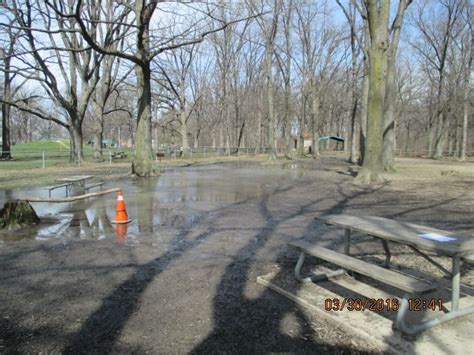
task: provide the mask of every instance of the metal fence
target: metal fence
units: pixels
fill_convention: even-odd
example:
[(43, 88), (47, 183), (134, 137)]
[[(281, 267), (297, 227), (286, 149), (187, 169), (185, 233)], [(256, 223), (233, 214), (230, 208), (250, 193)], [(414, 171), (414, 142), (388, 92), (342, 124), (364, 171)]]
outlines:
[[(192, 159), (206, 159), (216, 157), (226, 157), (255, 156), (261, 154), (269, 154), (269, 148), (239, 147), (204, 147), (190, 148), (186, 150), (182, 150), (179, 148), (161, 148), (153, 150), (153, 158), (157, 161), (165, 160)], [(12, 160), (1, 161), (0, 169), (29, 168), (45, 168), (53, 166), (61, 166), (70, 165), (70, 149), (64, 149), (37, 150), (31, 149), (25, 150), (21, 149), (11, 151)], [(81, 164), (90, 163), (102, 164), (111, 166), (118, 163), (132, 161), (135, 153), (133, 148), (107, 148), (102, 150), (102, 156), (98, 157), (94, 156), (94, 149), (86, 149), (82, 150), (83, 160), (73, 164), (81, 166)], [(276, 148), (276, 154), (285, 154), (286, 148)]]
[[(234, 147), (195, 147), (184, 150), (167, 147), (153, 150), (153, 157), (156, 161), (186, 159), (209, 159), (215, 157), (249, 157), (261, 154), (268, 154), (271, 150), (267, 148), (243, 147), (238, 148)], [(31, 168), (44, 168), (55, 166), (62, 166), (71, 165), (70, 160), (70, 149), (43, 150), (14, 150), (11, 152), (12, 156), (12, 160), (2, 161), (0, 165), (0, 169)], [(98, 158), (94, 156), (94, 151), (91, 149), (83, 149), (83, 160), (74, 164), (77, 165), (91, 163), (108, 165), (111, 166), (118, 163), (125, 162), (132, 162), (134, 155), (134, 150), (130, 148), (107, 148), (102, 150), (102, 156)], [(396, 156), (401, 157), (429, 157), (429, 150), (408, 151), (405, 149), (396, 149)], [(286, 153), (286, 148), (275, 148), (276, 154), (283, 155)], [(333, 154), (348, 154), (348, 152), (340, 151), (330, 151)], [(474, 151), (467, 152), (467, 156), (474, 156)], [(323, 155), (329, 151), (321, 151)]]
[[(0, 162), (0, 169), (5, 168), (45, 168), (53, 166), (62, 166), (70, 164), (71, 151), (66, 148), (64, 149), (47, 149), (43, 150), (39, 149), (14, 149), (10, 152), (12, 159)], [(83, 160), (74, 164), (79, 166), (85, 162), (111, 164), (115, 161), (120, 161), (119, 158), (118, 152), (123, 152), (128, 160), (129, 155), (133, 157), (133, 150), (125, 148), (108, 148), (102, 150), (102, 156), (98, 158), (94, 156), (94, 151), (91, 149), (83, 149), (82, 152)]]
[[(395, 152), (396, 156), (401, 157), (430, 157), (434, 152), (434, 150), (430, 152), (429, 150), (416, 150), (400, 149), (396, 149)], [(457, 154), (454, 152), (445, 152), (444, 155), (446, 157), (457, 157)], [(474, 151), (466, 151), (466, 156), (470, 157), (474, 156)]]

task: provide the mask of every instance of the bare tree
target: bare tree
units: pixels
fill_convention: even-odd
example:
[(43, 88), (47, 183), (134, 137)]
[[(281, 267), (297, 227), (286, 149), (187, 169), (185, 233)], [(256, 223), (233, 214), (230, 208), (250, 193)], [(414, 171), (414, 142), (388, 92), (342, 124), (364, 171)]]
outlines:
[(271, 17), (261, 17), (258, 22), (262, 31), (265, 49), (264, 60), (263, 64), (264, 70), (265, 82), (266, 100), (267, 122), (268, 126), (267, 131), (267, 142), (266, 146), (270, 161), (276, 161), (276, 122), (274, 102), (274, 81), (273, 68), (275, 49), (275, 41), (282, 4), (282, 0), (273, 0), (271, 7)]
[[(427, 11), (428, 2), (424, 1), (417, 9), (416, 14), (412, 17), (412, 21), (419, 31), (420, 35), (420, 40), (412, 43), (413, 48), (417, 51), (421, 58), (426, 61), (427, 70), (434, 71), (435, 75), (430, 76), (436, 81), (436, 97), (434, 114), (430, 122), (429, 151), (433, 158), (440, 158), (443, 156), (445, 147), (445, 128), (447, 116), (446, 112), (447, 108), (446, 93), (446, 64), (448, 49), (454, 36), (453, 31), (462, 11), (464, 1), (454, 0), (439, 0), (440, 10), (442, 18), (437, 21), (433, 21), (434, 10)], [(433, 139), (434, 141), (434, 152), (433, 149)]]
[(190, 46), (176, 49), (168, 52), (165, 59), (156, 64), (160, 75), (157, 82), (165, 88), (167, 93), (164, 98), (169, 102), (175, 101), (178, 107), (176, 108), (179, 117), (181, 140), (181, 144), (184, 154), (187, 154), (190, 146), (188, 140), (188, 121), (194, 109), (194, 105), (189, 106), (186, 93), (189, 81), (189, 75), (191, 66), (194, 59), (195, 52), (197, 49), (196, 44)]
[[(222, 30), (241, 19), (226, 22), (216, 17), (215, 13), (219, 6), (207, 4), (197, 5), (174, 3), (161, 4), (166, 14), (171, 14), (170, 23), (160, 23), (158, 16), (153, 17), (158, 7), (158, 1), (150, 1), (138, 0), (134, 2), (107, 2), (106, 6), (114, 6), (114, 26), (106, 32), (104, 41), (99, 41), (90, 30), (89, 24), (101, 25), (104, 21), (96, 21), (83, 11), (85, 5), (84, 1), (77, 0), (74, 11), (65, 11), (60, 1), (47, 1), (50, 8), (64, 18), (74, 18), (84, 39), (96, 51), (102, 54), (117, 56), (132, 62), (135, 67), (135, 71), (137, 87), (137, 120), (135, 156), (132, 165), (132, 172), (139, 176), (148, 176), (153, 174), (152, 141), (151, 129), (152, 125), (152, 111), (151, 64), (155, 57), (167, 51), (201, 42), (208, 35)], [(178, 12), (184, 5), (198, 17), (193, 19), (189, 15), (190, 26), (185, 28), (178, 26), (178, 20), (173, 16), (179, 16)], [(134, 38), (128, 38), (129, 48), (125, 50), (110, 49), (110, 44), (118, 40), (125, 33), (130, 33)], [(207, 22), (213, 18), (218, 23), (218, 27), (209, 27)], [(90, 2), (91, 7), (98, 7), (102, 4)], [(124, 26), (129, 30), (118, 30)], [(171, 36), (165, 34), (172, 32)]]
[(16, 55), (16, 49), (22, 34), (21, 30), (15, 25), (16, 19), (7, 8), (2, 14), (6, 22), (1, 27), (2, 38), (0, 48), (0, 60), (2, 60), (3, 82), (3, 89), (1, 101), (2, 123), (2, 149), (1, 160), (8, 160), (12, 158), (11, 149), (11, 105), (9, 104), (27, 82), (29, 78), (24, 78), (19, 83), (13, 84), (17, 73), (11, 64)]
[(15, 17), (15, 23), (8, 26), (13, 29), (20, 29), (24, 40), (19, 44), (23, 47), (16, 54), (16, 59), (22, 63), (13, 69), (17, 75), (38, 82), (48, 99), (63, 110), (65, 114), (64, 120), (49, 114), (47, 107), (29, 106), (38, 95), (6, 102), (12, 106), (35, 115), (40, 118), (52, 121), (66, 128), (70, 134), (71, 144), (71, 161), (78, 162), (82, 159), (82, 125), (88, 105), (98, 79), (97, 64), (101, 60), (91, 49), (86, 47), (80, 37), (74, 30), (74, 19), (65, 20), (50, 14), (41, 1), (32, 1), (28, 0), (22, 3), (14, 1), (9, 9)]

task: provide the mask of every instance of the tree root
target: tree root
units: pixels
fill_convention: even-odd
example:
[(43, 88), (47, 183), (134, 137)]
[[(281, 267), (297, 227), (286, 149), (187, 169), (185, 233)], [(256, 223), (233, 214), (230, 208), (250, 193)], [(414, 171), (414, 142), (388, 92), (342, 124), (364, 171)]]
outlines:
[(372, 184), (381, 183), (385, 182), (385, 180), (382, 173), (380, 172), (373, 172), (368, 169), (364, 168), (360, 169), (354, 181), (355, 183), (365, 185)]
[(9, 230), (17, 230), (23, 227), (30, 226), (37, 224), (41, 221), (40, 220), (33, 208), (28, 201), (20, 200), (8, 200), (5, 204), (2, 210), (0, 210), (0, 228), (5, 228)]

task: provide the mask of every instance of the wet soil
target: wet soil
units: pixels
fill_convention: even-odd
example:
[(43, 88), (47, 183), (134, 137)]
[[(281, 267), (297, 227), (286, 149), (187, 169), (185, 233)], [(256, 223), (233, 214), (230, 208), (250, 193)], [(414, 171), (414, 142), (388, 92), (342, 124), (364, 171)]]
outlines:
[[(336, 243), (342, 239), (340, 231), (317, 224), (313, 216), (324, 213), (348, 213), (358, 215), (375, 215), (473, 234), (474, 193), (473, 164), (441, 163), (430, 168), (433, 172), (418, 176), (410, 168), (425, 164), (423, 160), (407, 159), (401, 161), (405, 174), (395, 174), (389, 183), (368, 187), (353, 184), (353, 168), (341, 159), (329, 158), (318, 161), (273, 166), (248, 163), (218, 164), (165, 170), (162, 176), (144, 181), (130, 178), (107, 183), (107, 187), (122, 186), (131, 224), (124, 226), (114, 226), (115, 196), (67, 204), (33, 204), (43, 222), (37, 227), (16, 233), (15, 238), (2, 232), (0, 239), (0, 353), (54, 352), (75, 353), (207, 353), (329, 352), (334, 353), (370, 352), (378, 350), (362, 339), (355, 339), (275, 293), (256, 283), (256, 277), (278, 269), (289, 270), (293, 268), (297, 255), (285, 245), (290, 241), (302, 237), (323, 239)], [(436, 275), (437, 271), (408, 249), (398, 247), (392, 261)], [(471, 268), (463, 265), (462, 283), (474, 287)], [(381, 247), (374, 244), (363, 251), (370, 257), (379, 257)], [(21, 191), (6, 191), (0, 198), (21, 195)], [(449, 265), (449, 259), (437, 258), (440, 263)], [(40, 188), (27, 193), (45, 194)], [(445, 174), (440, 171), (459, 172)]]

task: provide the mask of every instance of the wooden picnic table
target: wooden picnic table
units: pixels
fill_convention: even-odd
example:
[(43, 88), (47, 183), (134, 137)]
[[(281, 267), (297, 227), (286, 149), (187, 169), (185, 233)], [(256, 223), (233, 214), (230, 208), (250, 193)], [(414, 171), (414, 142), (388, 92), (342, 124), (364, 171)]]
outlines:
[(65, 183), (78, 184), (82, 186), (84, 186), (86, 180), (91, 179), (95, 176), (93, 175), (75, 175), (77, 176), (73, 176), (56, 179), (55, 181)]
[[(467, 314), (474, 313), (474, 306), (459, 309), (460, 283), (460, 264), (462, 259), (472, 262), (472, 258), (474, 254), (474, 237), (466, 234), (447, 231), (405, 222), (400, 222), (385, 218), (372, 216), (355, 216), (339, 214), (333, 214), (316, 217), (316, 219), (326, 224), (337, 226), (345, 229), (345, 237), (344, 254), (339, 253), (319, 246), (315, 243), (302, 240), (288, 243), (302, 252), (295, 268), (296, 277), (303, 281), (309, 281), (300, 277), (300, 270), (306, 253), (340, 266), (344, 269), (349, 269), (403, 290), (407, 292), (403, 298), (396, 320), (397, 326), (405, 333), (414, 334), (441, 323)], [(421, 294), (439, 290), (440, 287), (388, 269), (391, 255), (388, 242), (393, 242), (407, 246), (444, 272), (450, 277), (451, 285), (451, 307), (450, 312), (444, 313), (433, 319), (409, 326), (405, 320), (408, 309), (408, 301), (410, 296), (414, 294)], [(386, 257), (384, 268), (350, 257), (351, 234), (354, 230), (381, 240), (385, 251)], [(452, 258), (452, 271), (447, 270), (425, 253), (427, 251)], [(332, 274), (324, 275), (328, 278), (339, 275), (345, 270), (336, 270)]]
[(94, 175), (74, 175), (76, 176), (62, 177), (64, 178), (55, 179), (56, 182), (60, 182), (62, 184), (54, 186), (48, 188), (49, 192), (49, 197), (51, 197), (51, 191), (54, 189), (61, 187), (65, 187), (66, 191), (66, 196), (69, 196), (71, 188), (74, 185), (78, 185), (82, 188), (85, 188), (85, 181), (94, 178)]

